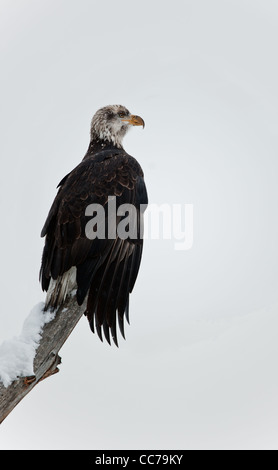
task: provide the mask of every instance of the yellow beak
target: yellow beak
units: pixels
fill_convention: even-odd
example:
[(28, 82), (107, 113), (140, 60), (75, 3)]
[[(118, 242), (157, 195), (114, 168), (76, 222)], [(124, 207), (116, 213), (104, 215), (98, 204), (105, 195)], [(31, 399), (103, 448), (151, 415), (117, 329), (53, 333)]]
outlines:
[(127, 118), (123, 118), (122, 121), (125, 121), (134, 126), (138, 126), (142, 125), (144, 129), (145, 124), (143, 119), (139, 116), (135, 115), (132, 115)]

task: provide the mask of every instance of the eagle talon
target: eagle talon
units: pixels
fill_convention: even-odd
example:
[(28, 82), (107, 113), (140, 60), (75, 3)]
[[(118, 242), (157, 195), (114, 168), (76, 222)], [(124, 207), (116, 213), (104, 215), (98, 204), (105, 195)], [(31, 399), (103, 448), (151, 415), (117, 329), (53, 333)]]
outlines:
[(24, 385), (26, 386), (30, 386), (34, 381), (35, 383), (36, 377), (35, 375), (34, 375), (30, 376), (28, 376), (24, 377)]

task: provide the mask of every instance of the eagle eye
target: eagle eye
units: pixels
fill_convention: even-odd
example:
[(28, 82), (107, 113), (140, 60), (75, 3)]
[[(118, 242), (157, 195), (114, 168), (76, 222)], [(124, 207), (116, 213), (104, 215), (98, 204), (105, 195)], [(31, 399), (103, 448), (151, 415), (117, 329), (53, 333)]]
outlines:
[(126, 112), (122, 112), (122, 111), (118, 113), (119, 117), (121, 118), (125, 117), (126, 114), (124, 113)]

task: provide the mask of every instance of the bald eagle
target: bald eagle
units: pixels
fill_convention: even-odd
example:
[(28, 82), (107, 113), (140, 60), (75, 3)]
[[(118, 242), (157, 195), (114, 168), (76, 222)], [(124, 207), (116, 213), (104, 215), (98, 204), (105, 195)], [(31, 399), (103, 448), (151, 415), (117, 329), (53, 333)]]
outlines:
[[(102, 341), (102, 331), (110, 345), (110, 333), (117, 346), (117, 321), (121, 333), (124, 338), (124, 315), (129, 322), (129, 295), (132, 291), (136, 280), (141, 260), (143, 245), (141, 207), (145, 208), (148, 201), (143, 172), (138, 162), (124, 150), (122, 143), (123, 138), (131, 126), (144, 126), (144, 121), (140, 116), (132, 115), (123, 105), (109, 105), (98, 110), (92, 118), (90, 140), (88, 150), (81, 163), (62, 179), (57, 188), (59, 188), (41, 233), (45, 239), (40, 272), (40, 280), (43, 291), (47, 291), (45, 309), (55, 309), (61, 306), (69, 294), (75, 291), (78, 305), (86, 301), (86, 314), (92, 331), (96, 331)], [(137, 232), (129, 236), (120, 237), (116, 229), (127, 215), (118, 211), (122, 204), (131, 204), (135, 209), (135, 219), (127, 227), (135, 223)], [(93, 224), (92, 236), (88, 236), (86, 229), (89, 220), (87, 207), (103, 207), (104, 220), (101, 221), (105, 236), (94, 236), (99, 226)], [(109, 220), (108, 207), (109, 198), (115, 200), (116, 212), (114, 236), (108, 236)], [(95, 210), (90, 215), (96, 215)]]

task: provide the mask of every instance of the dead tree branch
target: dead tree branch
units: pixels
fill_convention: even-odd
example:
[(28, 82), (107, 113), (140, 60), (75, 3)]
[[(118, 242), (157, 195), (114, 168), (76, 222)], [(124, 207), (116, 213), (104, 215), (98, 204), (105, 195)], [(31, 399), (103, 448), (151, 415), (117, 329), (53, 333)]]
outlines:
[(34, 387), (38, 382), (58, 372), (58, 365), (62, 361), (58, 353), (66, 340), (71, 333), (81, 317), (84, 313), (85, 305), (81, 307), (77, 305), (75, 297), (69, 297), (64, 304), (57, 312), (54, 319), (45, 325), (41, 333), (41, 338), (40, 343), (37, 349), (34, 361), (34, 375), (29, 377), (22, 377), (14, 381), (7, 388), (0, 382), (0, 424), (15, 407)]

